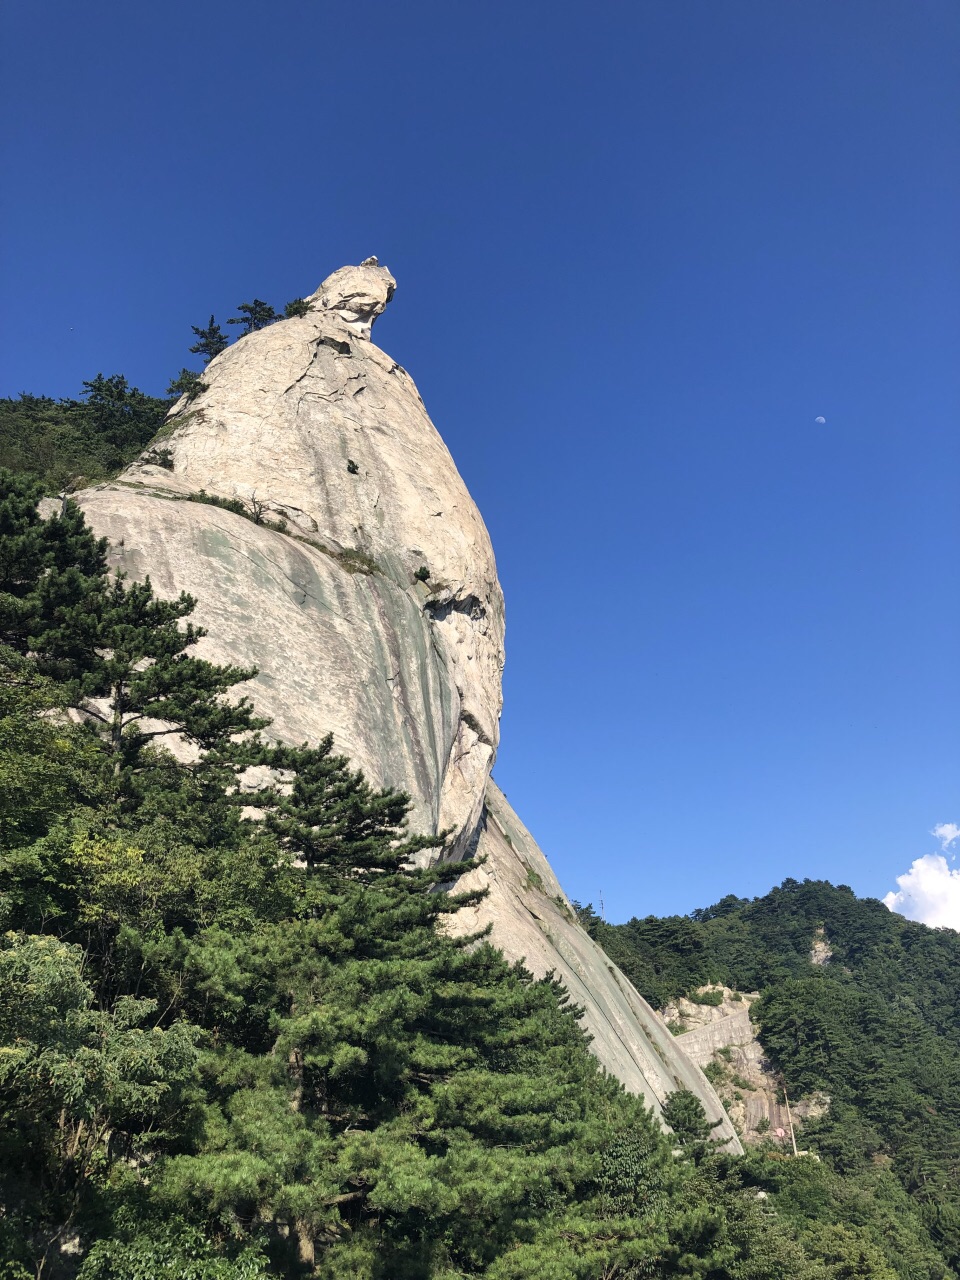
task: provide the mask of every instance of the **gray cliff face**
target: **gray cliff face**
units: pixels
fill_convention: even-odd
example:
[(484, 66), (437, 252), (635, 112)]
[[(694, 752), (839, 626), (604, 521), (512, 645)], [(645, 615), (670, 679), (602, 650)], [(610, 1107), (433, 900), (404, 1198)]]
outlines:
[[(283, 742), (316, 741), (327, 732), (373, 783), (404, 789), (411, 797), (413, 830), (454, 830), (451, 860), (476, 847), (489, 861), (472, 875), (491, 890), (484, 904), (457, 924), (464, 932), (490, 920), (496, 945), (540, 975), (554, 968), (582, 1006), (598, 1058), (653, 1107), (681, 1083), (695, 1090), (714, 1119), (724, 1114), (710, 1085), (624, 978), (580, 929), (545, 858), (489, 778), (498, 740), (504, 627), (503, 601), (487, 530), (409, 375), (370, 341), (371, 326), (395, 293), (395, 280), (370, 259), (332, 274), (308, 300), (311, 311), (242, 338), (207, 366), (200, 395), (175, 405), (164, 436), (116, 481), (84, 492), (81, 503), (93, 528), (110, 539), (115, 558), (133, 578), (149, 575), (160, 596), (187, 591), (197, 598), (196, 620), (210, 631), (201, 651), (213, 660), (259, 667), (247, 691)], [(243, 514), (211, 503), (210, 498), (242, 505)], [(726, 1118), (722, 1135), (737, 1144)]]

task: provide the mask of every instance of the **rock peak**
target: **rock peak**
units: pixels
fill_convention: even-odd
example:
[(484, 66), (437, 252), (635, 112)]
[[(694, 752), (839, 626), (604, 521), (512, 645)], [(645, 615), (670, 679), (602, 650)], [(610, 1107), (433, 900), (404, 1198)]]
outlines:
[(366, 339), (370, 338), (373, 323), (382, 313), (392, 298), (396, 288), (396, 281), (387, 268), (379, 265), (376, 256), (366, 259), (357, 266), (345, 265), (327, 277), (308, 301), (316, 307), (337, 313), (342, 322), (355, 334)]
[(680, 1085), (694, 1091), (732, 1150), (740, 1145), (713, 1089), (654, 1012), (580, 927), (545, 857), (489, 777), (499, 737), (504, 628), (503, 600), (488, 531), (410, 376), (368, 337), (395, 290), (394, 277), (375, 259), (330, 274), (309, 300), (308, 310), (234, 342), (209, 363), (196, 396), (177, 401), (164, 433), (119, 480), (86, 491), (81, 500), (93, 530), (109, 537), (116, 563), (136, 580), (150, 576), (159, 597), (175, 599), (182, 590), (197, 599), (196, 621), (207, 630), (200, 653), (214, 662), (257, 669), (248, 694), (281, 743), (319, 742), (327, 733), (373, 786), (403, 790), (411, 799), (410, 831), (450, 834), (442, 856), (450, 862), (476, 853), (475, 868), (456, 879), (459, 888), (488, 894), (445, 920), (452, 933), (479, 936), (492, 925), (491, 942), (538, 977), (555, 972), (579, 1007), (601, 1063), (655, 1110)]

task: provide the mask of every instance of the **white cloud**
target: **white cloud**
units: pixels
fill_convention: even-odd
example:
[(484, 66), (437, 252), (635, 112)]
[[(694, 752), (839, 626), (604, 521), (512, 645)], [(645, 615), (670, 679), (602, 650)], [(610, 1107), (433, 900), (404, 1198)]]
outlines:
[[(933, 927), (948, 927), (960, 931), (960, 869), (951, 870), (943, 854), (928, 854), (913, 861), (908, 872), (897, 877), (898, 891), (889, 893), (882, 900), (890, 910)], [(953, 824), (941, 824), (941, 827), (953, 827)], [(949, 842), (958, 837), (952, 836)]]
[(960, 838), (960, 825), (953, 823), (940, 823), (932, 829), (931, 834), (941, 841), (941, 846), (943, 850), (947, 849), (956, 841)]

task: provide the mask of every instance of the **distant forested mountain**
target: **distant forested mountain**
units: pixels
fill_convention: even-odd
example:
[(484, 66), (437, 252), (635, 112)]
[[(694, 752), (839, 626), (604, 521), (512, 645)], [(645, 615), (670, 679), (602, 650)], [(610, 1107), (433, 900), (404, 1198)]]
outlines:
[(824, 882), (788, 880), (765, 896), (751, 900), (728, 897), (687, 917), (635, 918), (620, 926), (606, 924), (588, 907), (579, 909), (582, 922), (655, 1007), (712, 982), (762, 994), (752, 1010), (761, 1043), (792, 1097), (822, 1090), (833, 1100), (827, 1115), (804, 1128), (804, 1140), (838, 1175), (869, 1180), (888, 1168), (911, 1199), (928, 1238), (953, 1269), (960, 1265), (960, 934), (950, 929), (934, 930), (890, 912), (878, 900), (858, 899), (849, 888)]
[(66, 486), (93, 483), (106, 478), (131, 462), (157, 433), (173, 401), (148, 395), (128, 384), (126, 377), (98, 375), (84, 385), (80, 399), (56, 399), (24, 393), (20, 397), (0, 399), (0, 466), (38, 479), (49, 493)]

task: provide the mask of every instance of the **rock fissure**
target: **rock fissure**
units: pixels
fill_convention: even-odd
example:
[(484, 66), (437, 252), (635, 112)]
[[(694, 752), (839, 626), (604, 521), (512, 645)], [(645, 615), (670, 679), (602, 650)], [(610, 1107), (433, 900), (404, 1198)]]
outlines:
[(352, 354), (352, 349), (348, 341), (329, 335), (322, 335), (318, 340), (318, 350), (320, 346), (326, 346), (332, 349), (340, 356), (348, 356)]
[[(278, 576), (288, 582), (296, 594), (303, 598), (297, 602), (301, 608), (310, 600), (319, 608), (330, 608), (329, 604), (310, 592), (305, 585), (290, 575), (280, 564), (276, 559), (269, 561)], [(255, 561), (255, 558), (250, 550), (245, 550), (242, 546), (238, 546), (239, 554)]]

